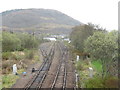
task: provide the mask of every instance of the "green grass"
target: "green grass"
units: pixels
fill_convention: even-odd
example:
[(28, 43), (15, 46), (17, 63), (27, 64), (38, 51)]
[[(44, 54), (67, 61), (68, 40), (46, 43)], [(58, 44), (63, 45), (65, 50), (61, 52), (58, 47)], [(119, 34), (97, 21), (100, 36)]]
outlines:
[(85, 83), (86, 88), (118, 88), (118, 78), (116, 77), (109, 76), (111, 77), (108, 76), (104, 78), (100, 77), (95, 77), (88, 79)]
[[(87, 60), (82, 60), (78, 61), (77, 63), (77, 60), (75, 64), (76, 68), (77, 71), (80, 76), (80, 82), (76, 82), (78, 83), (78, 87), (86, 88), (90, 88), (88, 89), (92, 90), (92, 88), (118, 88), (118, 78), (114, 76), (115, 77), (111, 76), (107, 76), (103, 78), (102, 78), (101, 74), (102, 70), (102, 65), (100, 61), (101, 60), (92, 60), (89, 64), (89, 61)], [(88, 68), (91, 67), (92, 67), (94, 71), (94, 75), (91, 79), (89, 76), (89, 73)]]
[(19, 77), (19, 76), (11, 74), (7, 75), (3, 75), (2, 80), (3, 84), (2, 85), (3, 88), (10, 88), (16, 81)]
[(89, 78), (89, 73), (88, 69), (90, 66), (89, 61), (87, 60), (79, 60), (81, 61), (76, 61), (75, 64), (77, 72), (78, 73), (80, 77), (80, 81), (76, 83), (78, 84), (78, 87), (86, 87), (84, 85), (85, 81)]
[(101, 72), (102, 70), (102, 65), (100, 61), (98, 60), (93, 60), (91, 63), (93, 68), (98, 72)]
[(86, 88), (103, 88), (104, 87), (103, 83), (103, 79), (100, 77), (93, 77), (95, 78), (91, 78), (87, 80), (85, 84)]
[[(3, 75), (2, 78), (2, 86), (1, 87), (5, 88), (3, 87), (7, 88), (10, 88), (16, 81), (19, 77), (18, 75), (10, 74), (5, 74), (7, 75)], [(20, 69), (19, 71), (18, 69), (18, 74), (20, 74), (25, 71), (24, 69)]]
[[(25, 50), (22, 52), (26, 55), (21, 55), (21, 53), (17, 51), (15, 52), (11, 52), (9, 53), (12, 54), (12, 55), (11, 54), (10, 56), (8, 52), (7, 54), (5, 52), (5, 57), (6, 59), (6, 55), (8, 60), (4, 60), (4, 62), (7, 61), (9, 62), (4, 64), (8, 65), (5, 67), (10, 67), (11, 70), (11, 67), (9, 66), (13, 65), (13, 62), (16, 61), (15, 63), (17, 63), (22, 59), (25, 61), (23, 63), (26, 65), (22, 66), (22, 68), (18, 70), (18, 74), (20, 74), (25, 71), (26, 67), (24, 67), (34, 63), (40, 62), (39, 57), (40, 59), (39, 54), (37, 50)], [(10, 72), (12, 71), (12, 70), (7, 73), (2, 75), (2, 83), (3, 81), (2, 85), (0, 84), (0, 90), (1, 90), (1, 88), (10, 88), (16, 81), (19, 77), (19, 75), (15, 75), (11, 73), (13, 72)], [(16, 58), (12, 59), (14, 58), (12, 57), (10, 61), (9, 57), (10, 57), (13, 55), (13, 53), (17, 58), (17, 60), (13, 60)], [(20, 57), (17, 57), (18, 55)], [(11, 61), (11, 64), (10, 62)]]

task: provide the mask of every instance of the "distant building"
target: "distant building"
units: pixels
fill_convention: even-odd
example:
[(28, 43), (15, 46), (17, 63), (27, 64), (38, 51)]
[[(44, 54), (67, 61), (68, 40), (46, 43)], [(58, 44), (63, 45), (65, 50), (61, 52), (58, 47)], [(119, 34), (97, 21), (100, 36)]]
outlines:
[(56, 41), (56, 38), (49, 37), (45, 37), (44, 39), (52, 41)]
[(69, 38), (65, 38), (64, 41), (68, 41), (69, 44), (71, 42)]

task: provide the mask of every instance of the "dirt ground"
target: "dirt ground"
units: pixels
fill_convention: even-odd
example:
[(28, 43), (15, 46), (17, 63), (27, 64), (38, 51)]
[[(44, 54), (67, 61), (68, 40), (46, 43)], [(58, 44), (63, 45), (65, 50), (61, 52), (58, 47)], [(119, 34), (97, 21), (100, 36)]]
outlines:
[(25, 76), (21, 74), (20, 77), (12, 87), (13, 88), (24, 88), (27, 83), (28, 83), (31, 78), (33, 78), (33, 76), (38, 72), (36, 71), (35, 73), (31, 73), (33, 66), (36, 70), (37, 69), (40, 67), (40, 63), (36, 63), (34, 64), (29, 66), (27, 70), (25, 71), (27, 72), (26, 76)]

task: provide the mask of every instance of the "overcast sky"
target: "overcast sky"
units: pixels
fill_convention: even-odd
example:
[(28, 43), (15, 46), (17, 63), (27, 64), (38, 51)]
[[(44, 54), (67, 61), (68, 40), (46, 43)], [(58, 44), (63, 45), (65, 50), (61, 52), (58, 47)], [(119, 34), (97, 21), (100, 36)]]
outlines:
[(74, 18), (75, 19), (79, 20), (81, 22), (86, 24), (86, 23), (90, 22), (94, 24), (98, 24), (104, 28), (105, 28), (110, 31), (111, 30), (116, 29), (117, 31), (118, 27), (118, 1), (120, 1), (120, 0), (1, 0), (0, 3), (0, 12), (7, 11), (5, 10), (18, 9), (35, 8), (41, 8), (50, 9), (54, 9), (62, 12)]

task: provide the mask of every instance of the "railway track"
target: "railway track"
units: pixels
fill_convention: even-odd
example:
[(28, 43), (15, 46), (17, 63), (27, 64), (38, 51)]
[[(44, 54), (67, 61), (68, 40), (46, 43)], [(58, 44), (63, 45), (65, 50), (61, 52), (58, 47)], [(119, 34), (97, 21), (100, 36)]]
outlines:
[[(67, 61), (69, 57), (68, 56), (68, 51), (67, 49), (63, 44), (56, 42), (52, 47), (50, 50), (50, 52), (44, 60), (44, 61), (40, 68), (38, 72), (32, 80), (30, 80), (30, 82), (26, 85), (25, 90), (30, 90), (28, 89), (35, 88), (37, 90), (43, 89), (44, 88), (48, 88), (52, 90), (57, 89), (55, 88), (59, 88), (63, 90), (64, 90), (68, 87), (65, 86), (68, 84), (65, 84), (69, 82), (66, 80), (70, 78), (67, 78), (68, 74), (67, 76), (68, 70), (67, 72), (68, 61)], [(58, 54), (57, 49), (59, 52), (58, 56), (56, 56), (54, 56)], [(55, 58), (57, 57), (57, 59)], [(55, 62), (56, 60), (56, 64)], [(55, 66), (52, 66), (53, 65)]]
[(59, 62), (60, 63), (57, 70), (54, 80), (52, 84), (51, 89), (52, 90), (56, 88), (62, 88), (64, 90), (66, 87), (66, 79), (67, 75), (66, 66), (66, 62), (67, 58), (66, 60), (66, 55), (67, 53), (65, 49), (64, 51), (64, 48), (60, 45), (59, 44), (60, 51), (61, 49), (62, 56), (60, 57), (62, 57)]
[(47, 45), (47, 49), (46, 47), (43, 46), (45, 45), (41, 45), (39, 48), (40, 51), (43, 57), (49, 56), (47, 55), (49, 54), (52, 47), (55, 42), (52, 43), (50, 43)]
[(56, 44), (53, 44), (49, 54), (48, 55), (46, 54), (47, 55), (44, 59), (44, 61), (41, 66), (37, 74), (29, 81), (27, 85), (26, 85), (24, 90), (28, 90), (32, 88), (36, 88), (39, 84), (40, 86), (40, 84), (43, 80), (47, 74), (47, 72), (49, 69), (52, 62), (52, 58), (54, 55), (54, 45)]

